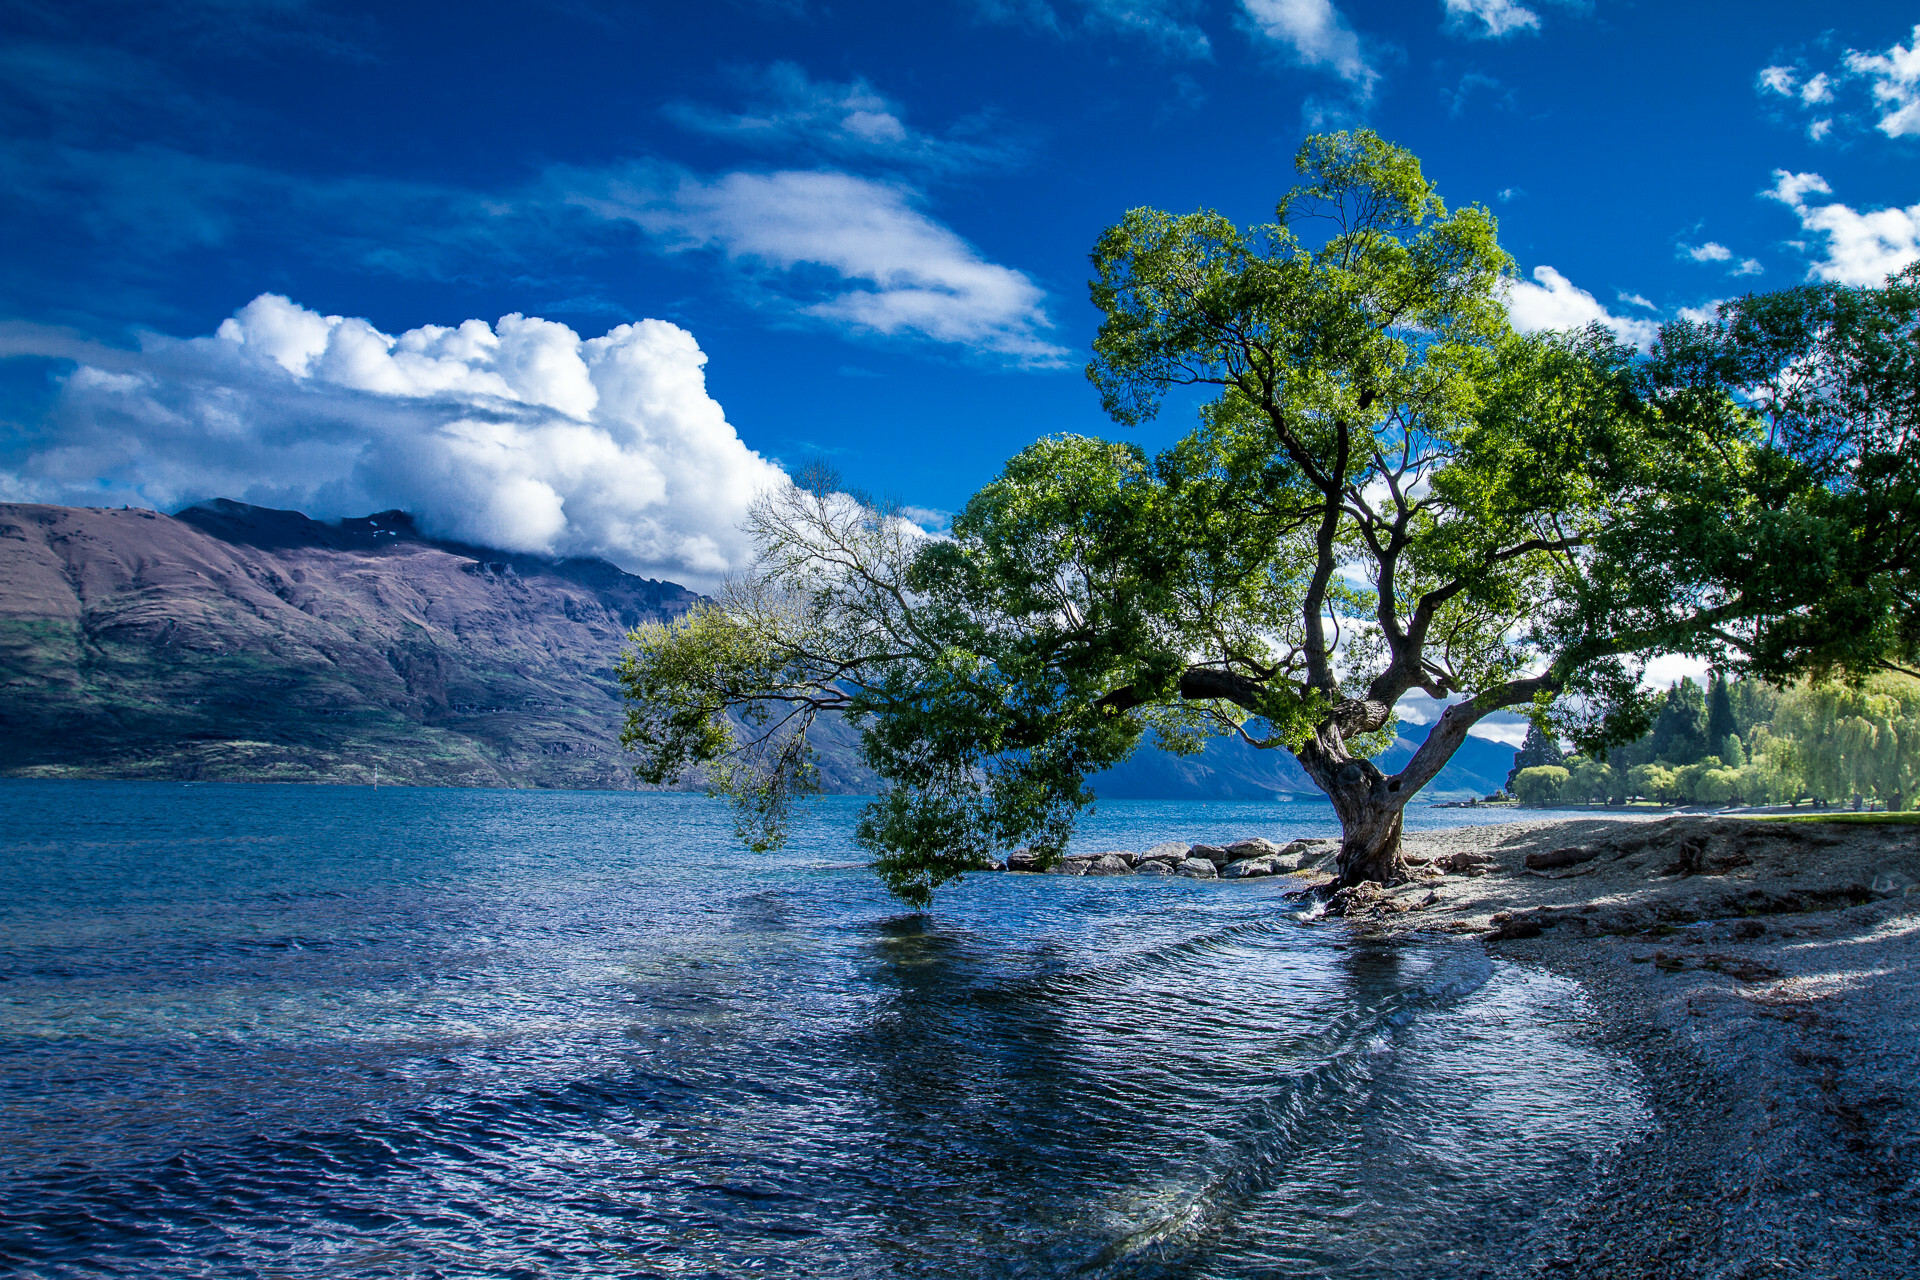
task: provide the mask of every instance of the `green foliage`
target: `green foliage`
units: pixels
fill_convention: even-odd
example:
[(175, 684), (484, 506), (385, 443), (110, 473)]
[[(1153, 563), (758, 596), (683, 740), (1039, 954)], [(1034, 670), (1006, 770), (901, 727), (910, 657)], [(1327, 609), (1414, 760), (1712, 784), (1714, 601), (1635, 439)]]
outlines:
[[(1103, 314), (1087, 376), (1122, 425), (1143, 423), (1183, 387), (1208, 396), (1192, 429), (1162, 454), (1080, 436), (1052, 436), (1024, 450), (955, 517), (951, 539), (929, 539), (821, 475), (761, 499), (749, 524), (762, 556), (750, 574), (677, 628), (638, 631), (620, 673), (635, 706), (627, 734), (649, 778), (695, 768), (741, 805), (743, 828), (759, 845), (778, 840), (789, 802), (811, 784), (805, 736), (818, 715), (846, 715), (885, 786), (856, 832), (889, 889), (913, 903), (1016, 843), (1056, 857), (1090, 796), (1086, 779), (1153, 738), (1183, 751), (1218, 733), (1292, 753), (1330, 796), (1357, 852), (1341, 877), (1394, 875), (1399, 809), (1439, 770), (1473, 721), (1501, 707), (1528, 706), (1541, 735), (1572, 738), (1587, 761), (1522, 768), (1513, 782), (1550, 803), (1573, 777), (1586, 797), (1710, 787), (1705, 696), (1689, 681), (1659, 699), (1639, 687), (1648, 655), (1697, 653), (1729, 672), (1855, 667), (1901, 654), (1907, 509), (1894, 500), (1911, 469), (1878, 406), (1837, 418), (1788, 387), (1763, 404), (1751, 394), (1757, 374), (1817, 367), (1868, 398), (1906, 394), (1867, 369), (1833, 306), (1817, 335), (1787, 323), (1819, 308), (1739, 303), (1714, 325), (1678, 327), (1646, 358), (1601, 331), (1518, 336), (1505, 318), (1511, 266), (1485, 208), (1448, 209), (1408, 152), (1363, 131), (1309, 138), (1272, 223), (1244, 228), (1213, 212), (1130, 211), (1095, 244), (1092, 298)], [(1393, 706), (1414, 689), (1455, 704), (1394, 778), (1368, 763), (1393, 737)], [(1696, 773), (1612, 768), (1602, 753), (1647, 734)], [(1845, 624), (1867, 637), (1835, 642), (1820, 628)]]
[(1556, 803), (1562, 799), (1571, 775), (1568, 769), (1556, 765), (1546, 766), (1534, 766), (1520, 771), (1515, 780), (1514, 793), (1517, 799), (1524, 803), (1543, 805)]
[[(1728, 680), (1723, 672), (1715, 671), (1709, 681), (1704, 737), (1709, 750), (1717, 750), (1731, 737), (1737, 738), (1739, 730), (1734, 714)], [(1723, 759), (1730, 758), (1722, 751)]]
[(1708, 749), (1706, 702), (1703, 690), (1689, 677), (1684, 677), (1669, 689), (1659, 714), (1652, 727), (1649, 747), (1654, 758), (1674, 764), (1691, 764), (1705, 756)]
[(1518, 773), (1527, 768), (1545, 765), (1561, 765), (1565, 755), (1552, 737), (1536, 723), (1529, 723), (1526, 736), (1520, 749), (1516, 753), (1513, 767), (1506, 778), (1506, 790), (1512, 792)]

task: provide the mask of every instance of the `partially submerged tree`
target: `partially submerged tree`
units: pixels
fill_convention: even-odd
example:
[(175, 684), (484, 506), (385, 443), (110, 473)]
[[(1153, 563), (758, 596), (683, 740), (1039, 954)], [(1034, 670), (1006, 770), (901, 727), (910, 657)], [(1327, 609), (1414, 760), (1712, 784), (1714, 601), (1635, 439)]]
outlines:
[[(1652, 708), (1639, 686), (1644, 655), (1694, 652), (1727, 669), (1855, 663), (1897, 649), (1901, 629), (1878, 618), (1874, 641), (1821, 647), (1816, 611), (1838, 575), (1867, 571), (1845, 470), (1822, 431), (1782, 432), (1751, 402), (1737, 326), (1684, 328), (1679, 347), (1643, 358), (1602, 332), (1522, 337), (1508, 326), (1504, 296), (1512, 270), (1485, 209), (1446, 210), (1410, 154), (1366, 132), (1310, 138), (1296, 162), (1303, 178), (1269, 225), (1243, 230), (1216, 214), (1134, 210), (1095, 247), (1093, 298), (1105, 313), (1089, 375), (1119, 423), (1144, 422), (1175, 389), (1203, 390), (1199, 427), (1155, 460), (1131, 446), (1069, 435), (1036, 442), (965, 506), (948, 539), (918, 539), (885, 512), (837, 493), (824, 477), (763, 499), (750, 525), (764, 553), (752, 575), (678, 625), (638, 631), (620, 672), (634, 704), (627, 740), (654, 781), (706, 764), (761, 838), (774, 838), (788, 798), (807, 786), (806, 728), (824, 711), (844, 712), (861, 728), (863, 756), (887, 783), (857, 831), (892, 890), (913, 901), (1016, 843), (1056, 856), (1090, 795), (1087, 778), (1131, 753), (1146, 734), (1187, 752), (1215, 733), (1294, 753), (1343, 823), (1339, 884), (1399, 879), (1402, 811), (1485, 715), (1517, 706), (1592, 752), (1645, 733)], [(1448, 704), (1404, 767), (1388, 776), (1371, 759), (1394, 738), (1394, 706), (1416, 691)], [(1867, 573), (1849, 617), (1889, 608), (1901, 589)]]

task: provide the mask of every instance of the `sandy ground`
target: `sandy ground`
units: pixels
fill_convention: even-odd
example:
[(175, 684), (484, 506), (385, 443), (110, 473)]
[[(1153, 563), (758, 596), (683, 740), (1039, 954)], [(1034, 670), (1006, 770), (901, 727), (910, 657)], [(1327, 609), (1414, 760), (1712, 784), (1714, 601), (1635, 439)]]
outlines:
[(1539, 820), (1409, 835), (1406, 850), (1421, 865), (1416, 881), (1390, 891), (1340, 894), (1329, 906), (1361, 931), (1476, 935), (1499, 957), (1549, 968), (1582, 983), (1606, 1016), (1599, 1040), (1636, 1061), (1647, 1081), (1657, 1125), (1627, 1146), (1579, 1203), (1541, 1209), (1559, 1227), (1535, 1237), (1560, 1241), (1552, 1256), (1513, 1260), (1510, 1274), (1528, 1276), (1845, 1278), (1920, 1277), (1920, 924), (1920, 825), (1785, 824), (1723, 818), (1622, 816), (1589, 820)]

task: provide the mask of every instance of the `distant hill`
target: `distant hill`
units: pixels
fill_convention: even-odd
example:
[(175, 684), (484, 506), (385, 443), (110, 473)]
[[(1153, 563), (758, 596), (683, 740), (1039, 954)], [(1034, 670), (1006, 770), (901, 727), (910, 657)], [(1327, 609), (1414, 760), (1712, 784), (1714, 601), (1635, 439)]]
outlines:
[(639, 578), (598, 559), (549, 560), (428, 538), (400, 511), (325, 524), (298, 514), (218, 499), (169, 516), (149, 511), (0, 504), (0, 772), (9, 775), (367, 781), (377, 766), (384, 780), (426, 784), (594, 787), (631, 785), (617, 750), (621, 708), (611, 669), (625, 630), (642, 621), (675, 618), (698, 597), (679, 585)]
[[(295, 513), (217, 499), (168, 516), (152, 512), (0, 503), (0, 775), (365, 782), (374, 775), (399, 784), (608, 788), (633, 786), (616, 741), (623, 712), (611, 669), (626, 631), (640, 622), (676, 618), (700, 597), (680, 585), (635, 577), (600, 559), (548, 559), (429, 538), (401, 511), (326, 523)], [(1147, 749), (1094, 781), (1107, 798), (1261, 799), (1315, 791), (1291, 756), (1223, 739), (1189, 760)], [(1513, 750), (1472, 738), (1429, 791), (1437, 797), (1485, 794), (1503, 782)], [(861, 793), (874, 787), (844, 726), (830, 723), (821, 736), (823, 781), (830, 791)], [(1402, 740), (1381, 762), (1403, 761), (1413, 745)]]
[[(1318, 796), (1319, 792), (1294, 757), (1281, 750), (1258, 750), (1237, 739), (1214, 739), (1196, 756), (1183, 758), (1148, 749), (1092, 779), (1097, 794), (1111, 798), (1268, 800), (1277, 795)], [(1414, 801), (1477, 798), (1501, 789), (1514, 759), (1513, 747), (1469, 736), (1443, 770)], [(1374, 762), (1391, 773), (1409, 760), (1419, 741), (1401, 737)]]

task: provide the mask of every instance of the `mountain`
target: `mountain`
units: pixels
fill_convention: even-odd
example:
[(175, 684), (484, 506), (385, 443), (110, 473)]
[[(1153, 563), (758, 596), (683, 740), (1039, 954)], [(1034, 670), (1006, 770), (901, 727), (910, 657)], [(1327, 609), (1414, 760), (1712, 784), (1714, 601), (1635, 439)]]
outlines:
[[(1267, 800), (1277, 795), (1314, 796), (1320, 794), (1293, 756), (1281, 750), (1259, 750), (1238, 739), (1211, 739), (1200, 754), (1183, 758), (1145, 747), (1125, 762), (1094, 777), (1091, 784), (1098, 795), (1109, 798)], [(1416, 800), (1478, 798), (1500, 789), (1512, 764), (1514, 748), (1470, 735), (1454, 756)], [(1419, 743), (1402, 736), (1374, 762), (1390, 773), (1404, 765)]]
[[(401, 784), (607, 788), (633, 786), (616, 740), (624, 715), (612, 669), (625, 633), (638, 623), (676, 618), (700, 597), (680, 585), (635, 577), (600, 559), (544, 559), (430, 538), (402, 511), (326, 524), (296, 513), (218, 499), (169, 515), (152, 512), (0, 503), (0, 776), (35, 776), (367, 782), (374, 775)], [(1105, 798), (1260, 799), (1315, 791), (1291, 756), (1218, 739), (1189, 759), (1146, 748), (1093, 782)], [(1511, 764), (1513, 750), (1472, 737), (1428, 791), (1440, 799), (1496, 790)], [(856, 758), (852, 733), (835, 721), (820, 731), (822, 781), (829, 791), (869, 793), (875, 780)], [(1414, 745), (1401, 739), (1380, 763), (1403, 761)]]
[(377, 766), (383, 780), (428, 784), (597, 787), (631, 785), (617, 750), (622, 709), (611, 668), (628, 627), (680, 615), (697, 597), (682, 586), (630, 576), (605, 561), (517, 555), (428, 538), (400, 511), (326, 524), (295, 513), (219, 499), (169, 516), (150, 511), (0, 504), (0, 772), (9, 775), (367, 781)]

